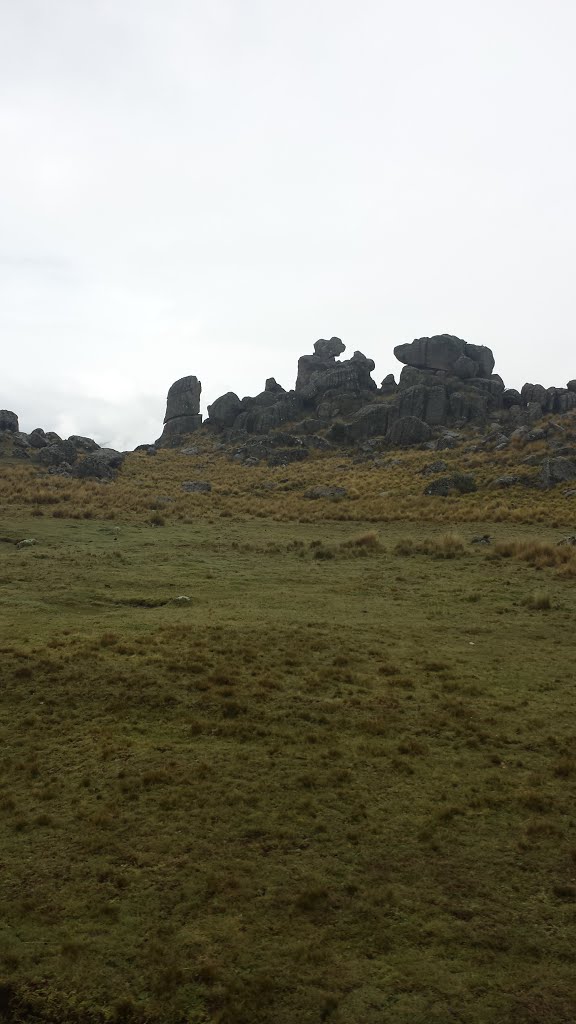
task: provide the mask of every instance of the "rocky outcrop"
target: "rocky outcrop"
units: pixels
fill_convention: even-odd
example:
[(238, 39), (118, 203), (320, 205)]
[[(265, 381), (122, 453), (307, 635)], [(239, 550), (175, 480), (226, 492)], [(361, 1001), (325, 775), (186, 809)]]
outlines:
[(202, 418), (199, 412), (201, 389), (201, 382), (194, 376), (186, 376), (173, 383), (168, 391), (166, 411), (164, 419), (164, 428), (161, 436), (155, 444), (159, 447), (171, 447), (179, 444), (182, 438), (198, 429), (202, 423)]
[[(564, 414), (576, 409), (576, 379), (565, 388), (546, 388), (538, 384), (525, 383), (521, 391), (506, 388), (503, 379), (494, 370), (495, 361), (491, 349), (449, 334), (419, 338), (395, 348), (395, 355), (403, 365), (398, 384), (393, 374), (386, 375), (379, 389), (372, 378), (375, 363), (358, 350), (348, 359), (340, 359), (346, 348), (340, 338), (318, 339), (311, 353), (299, 357), (295, 390), (287, 391), (273, 378), (267, 378), (263, 392), (240, 399), (233, 391), (223, 395), (208, 407), (207, 427), (223, 435), (225, 439), (241, 441), (246, 435), (270, 436), (289, 423), (293, 432), (308, 436), (323, 433), (334, 444), (355, 444), (381, 437), (383, 443), (395, 446), (422, 444), (442, 448), (461, 443), (462, 437), (453, 431), (469, 426), (479, 431), (489, 425), (498, 445), (505, 446), (516, 428), (531, 428), (544, 413)], [(163, 440), (170, 445), (173, 432), (179, 437), (197, 427), (200, 386), (195, 378), (183, 378), (170, 388)], [(241, 458), (248, 464), (259, 456), (252, 450)], [(440, 435), (441, 428), (452, 428), (452, 433)]]
[(0, 410), (0, 431), (4, 431), (17, 432), (19, 429), (19, 425), (18, 416), (13, 412), (9, 410)]

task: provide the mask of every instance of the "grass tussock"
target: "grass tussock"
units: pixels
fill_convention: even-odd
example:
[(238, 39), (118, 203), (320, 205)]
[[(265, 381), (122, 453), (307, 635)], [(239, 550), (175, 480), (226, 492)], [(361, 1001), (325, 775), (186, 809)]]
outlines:
[(463, 536), (453, 530), (438, 537), (416, 539), (409, 537), (403, 538), (395, 545), (394, 554), (401, 556), (407, 556), (423, 554), (440, 559), (450, 559), (462, 557), (467, 552), (467, 546)]
[(554, 543), (531, 539), (529, 540), (510, 540), (498, 542), (494, 547), (494, 557), (501, 558), (514, 558), (528, 563), (537, 569), (556, 568), (563, 577), (576, 577), (576, 548), (570, 544)]
[(532, 610), (550, 610), (552, 607), (552, 599), (550, 594), (548, 591), (540, 590), (536, 590), (526, 598), (525, 601), (526, 606)]

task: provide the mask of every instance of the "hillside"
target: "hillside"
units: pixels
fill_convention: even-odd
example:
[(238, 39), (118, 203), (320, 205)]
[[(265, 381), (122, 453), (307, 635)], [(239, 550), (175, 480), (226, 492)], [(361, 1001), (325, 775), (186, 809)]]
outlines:
[[(209, 422), (132, 453), (109, 453), (85, 438), (30, 440), (13, 421), (0, 438), (0, 833), (0, 1020), (41, 1024), (411, 1024), (573, 1024), (576, 993), (572, 960), (576, 933), (576, 722), (574, 690), (576, 591), (576, 413), (517, 405), (521, 413), (492, 409), (487, 418), (430, 425), (428, 439), (395, 444), (386, 411), (386, 432), (351, 438), (355, 412), (307, 430), (290, 420), (264, 432)], [(375, 397), (375, 406), (398, 402), (398, 390)]]

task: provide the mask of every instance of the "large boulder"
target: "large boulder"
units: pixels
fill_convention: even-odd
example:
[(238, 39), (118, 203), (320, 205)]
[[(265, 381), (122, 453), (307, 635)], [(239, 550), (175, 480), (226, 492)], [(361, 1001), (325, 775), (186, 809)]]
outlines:
[(386, 436), (386, 440), (392, 445), (398, 447), (405, 447), (420, 444), (430, 440), (432, 432), (428, 424), (418, 418), (411, 416), (406, 416), (395, 421), (392, 425)]
[(562, 414), (569, 412), (576, 407), (576, 393), (573, 392), (567, 389), (561, 389), (556, 392), (553, 411)]
[(345, 440), (350, 442), (362, 440), (375, 436), (385, 435), (388, 427), (390, 406), (382, 402), (375, 402), (364, 407), (354, 414), (350, 422), (346, 425)]
[(479, 393), (475, 393), (471, 391), (452, 392), (449, 399), (449, 407), (451, 415), (456, 421), (474, 422), (480, 424), (484, 423), (487, 417), (489, 404), (487, 396)]
[(536, 402), (544, 407), (547, 402), (547, 391), (545, 387), (539, 384), (526, 383), (522, 386), (521, 393), (522, 404), (526, 405), (531, 402)]
[(97, 450), (89, 453), (75, 465), (73, 472), (76, 477), (103, 480), (110, 480), (114, 479), (124, 460), (125, 454), (113, 449), (101, 448)]
[(551, 488), (557, 485), (576, 480), (576, 463), (565, 457), (556, 457), (554, 458), (545, 458), (541, 466), (540, 483), (542, 487), (546, 489)]
[(49, 467), (57, 467), (65, 465), (71, 466), (77, 461), (78, 455), (76, 448), (70, 441), (61, 441), (42, 448), (38, 453), (38, 461), (43, 465)]
[(476, 363), (478, 367), (478, 376), (484, 378), (490, 378), (493, 374), (495, 360), (491, 349), (485, 346), (465, 343), (464, 355)]
[(446, 423), (447, 407), (447, 397), (445, 388), (440, 384), (433, 387), (429, 387), (419, 384), (405, 390), (399, 391), (396, 406), (398, 418), (413, 417), (422, 420), (431, 425), (440, 425)]
[(45, 432), (40, 428), (35, 428), (28, 436), (29, 444), (33, 447), (39, 449), (49, 446), (49, 442), (46, 437)]
[(17, 414), (8, 410), (0, 410), (0, 431), (4, 430), (12, 432), (17, 432), (19, 429), (19, 423)]
[(219, 428), (228, 428), (232, 426), (238, 415), (242, 412), (243, 406), (241, 401), (237, 394), (232, 392), (228, 392), (215, 400), (215, 402), (208, 406), (208, 410), (209, 423)]
[(441, 335), (416, 339), (411, 343), (396, 346), (394, 352), (399, 361), (422, 370), (442, 370), (447, 371), (462, 379), (480, 376), (489, 378), (494, 368), (494, 358), (491, 350), (483, 346), (472, 345), (455, 336), (445, 334)]
[(97, 451), (100, 447), (92, 438), (79, 435), (71, 435), (68, 439), (69, 442), (74, 445), (77, 451), (87, 453)]
[(567, 384), (567, 390), (571, 392), (576, 393), (576, 379), (572, 380), (570, 380)]
[(516, 389), (508, 388), (504, 390), (502, 397), (504, 407), (509, 408), (513, 406), (520, 406), (522, 403), (522, 398), (521, 393)]

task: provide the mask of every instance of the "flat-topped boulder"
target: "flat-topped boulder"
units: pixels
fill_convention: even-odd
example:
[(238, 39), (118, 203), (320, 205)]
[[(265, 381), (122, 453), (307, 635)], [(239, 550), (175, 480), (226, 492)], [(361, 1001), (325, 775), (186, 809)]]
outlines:
[(410, 343), (395, 346), (394, 354), (400, 362), (421, 370), (435, 370), (446, 371), (462, 379), (481, 377), (489, 378), (492, 373), (495, 362), (492, 351), (487, 347), (468, 343), (462, 339), (448, 334), (419, 338)]

